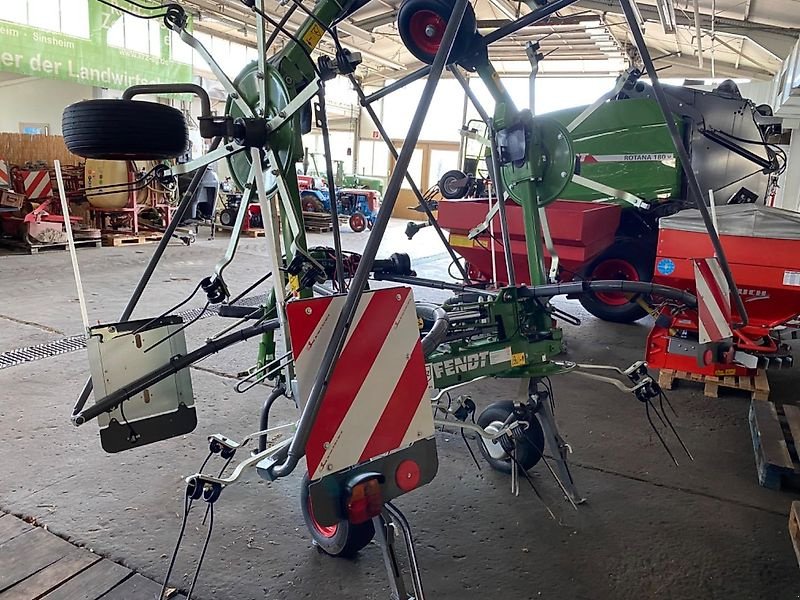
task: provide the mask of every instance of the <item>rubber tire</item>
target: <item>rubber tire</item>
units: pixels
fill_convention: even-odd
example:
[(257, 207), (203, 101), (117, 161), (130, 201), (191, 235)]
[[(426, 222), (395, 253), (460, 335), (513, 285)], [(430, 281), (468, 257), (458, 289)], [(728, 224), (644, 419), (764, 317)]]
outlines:
[[(426, 64), (432, 64), (435, 56), (418, 47), (413, 41), (409, 30), (412, 16), (419, 10), (430, 10), (438, 14), (446, 22), (453, 11), (453, 0), (405, 0), (400, 7), (397, 20), (397, 28), (403, 43), (412, 55)], [(448, 64), (454, 63), (470, 52), (477, 31), (477, 22), (474, 10), (470, 4), (468, 4), (450, 53)]]
[(324, 212), (324, 206), (315, 194), (305, 193), (301, 192), (301, 205), (302, 211), (307, 212)]
[(233, 209), (227, 208), (220, 212), (219, 217), (219, 221), (221, 225), (227, 227), (231, 227), (234, 225), (236, 218), (236, 213)]
[[(544, 434), (538, 419), (534, 416), (531, 421), (531, 425), (525, 432), (525, 438), (517, 442), (516, 453), (516, 460), (526, 472), (541, 460), (544, 447)], [(488, 406), (478, 417), (477, 424), (484, 429), (494, 421), (504, 422), (514, 410), (514, 403), (510, 401), (499, 401)], [(478, 445), (480, 452), (492, 468), (503, 473), (510, 474), (512, 465), (511, 459), (497, 459), (490, 456), (482, 439)]]
[(160, 160), (176, 158), (185, 154), (189, 147), (189, 134), (185, 118), (179, 110), (169, 106), (152, 102), (111, 99), (82, 101), (68, 106), (64, 111), (62, 121), (63, 136), (70, 152), (84, 158), (110, 160)]
[[(593, 261), (585, 271), (588, 278), (599, 263), (605, 260), (612, 259), (624, 260), (632, 265), (638, 274), (640, 281), (651, 282), (653, 273), (654, 249), (648, 248), (646, 244), (632, 238), (617, 238), (614, 244)], [(605, 321), (617, 323), (628, 324), (635, 322), (649, 314), (644, 308), (634, 301), (620, 306), (614, 306), (607, 304), (599, 299), (593, 294), (582, 294), (579, 299), (583, 307), (593, 315)]]
[(307, 472), (303, 477), (301, 485), (301, 509), (306, 526), (318, 548), (327, 554), (335, 557), (352, 558), (373, 539), (375, 532), (374, 526), (371, 520), (361, 524), (355, 525), (345, 520), (340, 521), (336, 533), (330, 538), (323, 537), (315, 528), (309, 504), (309, 488), (310, 480)]
[(349, 225), (352, 230), (356, 233), (360, 233), (364, 231), (367, 227), (367, 220), (365, 215), (359, 211), (357, 211), (350, 216), (349, 221)]
[[(463, 198), (468, 194), (471, 182), (465, 174), (459, 170), (450, 170), (441, 177), (438, 183), (440, 194), (446, 199), (459, 199)], [(457, 186), (456, 182), (467, 178), (467, 182), (459, 187)]]

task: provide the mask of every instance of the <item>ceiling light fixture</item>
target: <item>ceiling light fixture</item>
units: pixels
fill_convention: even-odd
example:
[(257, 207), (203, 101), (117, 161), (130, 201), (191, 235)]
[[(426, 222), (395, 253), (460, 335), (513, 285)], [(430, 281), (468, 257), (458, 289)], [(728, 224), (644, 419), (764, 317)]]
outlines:
[(665, 33), (670, 34), (674, 34), (676, 31), (676, 15), (673, 0), (657, 0), (656, 4), (661, 24)]

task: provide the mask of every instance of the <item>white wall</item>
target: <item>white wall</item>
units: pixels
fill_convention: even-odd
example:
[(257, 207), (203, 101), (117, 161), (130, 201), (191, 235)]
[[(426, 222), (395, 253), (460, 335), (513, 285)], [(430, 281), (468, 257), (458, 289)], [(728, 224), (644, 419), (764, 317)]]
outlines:
[(0, 131), (5, 132), (19, 133), (19, 124), (23, 122), (44, 123), (49, 125), (51, 135), (61, 135), (61, 124), (62, 112), (66, 106), (78, 101), (92, 98), (93, 88), (69, 82), (31, 78), (0, 81)]

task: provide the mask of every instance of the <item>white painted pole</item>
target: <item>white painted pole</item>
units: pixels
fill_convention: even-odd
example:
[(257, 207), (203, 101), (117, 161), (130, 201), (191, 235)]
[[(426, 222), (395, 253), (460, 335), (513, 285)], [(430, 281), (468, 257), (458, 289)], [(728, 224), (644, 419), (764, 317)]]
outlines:
[(88, 335), (90, 325), (89, 324), (87, 308), (79, 268), (69, 212), (69, 207), (64, 185), (60, 161), (55, 159), (54, 164), (60, 201), (64, 220), (64, 225), (68, 241), (68, 245), (78, 296), (82, 320), (85, 332)]

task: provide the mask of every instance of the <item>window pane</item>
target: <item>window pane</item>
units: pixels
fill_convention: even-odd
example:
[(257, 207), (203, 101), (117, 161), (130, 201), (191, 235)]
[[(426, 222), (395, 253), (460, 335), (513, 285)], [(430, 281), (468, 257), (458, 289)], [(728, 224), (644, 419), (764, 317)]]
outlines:
[(66, 34), (89, 39), (89, 27), (88, 0), (61, 0), (61, 31)]
[(170, 32), (170, 38), (169, 36), (171, 51), (171, 56), (173, 60), (188, 64), (192, 64), (192, 48), (181, 40), (179, 36), (174, 32)]
[[(422, 171), (423, 153), (421, 149), (415, 148), (414, 152), (411, 158), (407, 172), (418, 187), (422, 187)], [(402, 189), (410, 190), (411, 188), (405, 176), (402, 181)]]
[(148, 20), (147, 22), (149, 27), (149, 52), (152, 56), (161, 57), (161, 28), (159, 20)]
[(15, 2), (7, 2), (3, 3), (2, 11), (0, 11), (0, 20), (9, 21), (23, 24), (27, 24), (27, 0), (22, 0)]
[(125, 47), (125, 36), (124, 21), (122, 17), (120, 17), (107, 29), (107, 44), (114, 47), (123, 48)]
[(29, 24), (35, 27), (53, 31), (60, 31), (59, 4), (58, 0), (29, 0)]
[(125, 48), (144, 53), (149, 53), (149, 31), (148, 22), (143, 19), (129, 15), (124, 15), (125, 31)]
[(442, 150), (432, 149), (430, 153), (429, 184), (432, 185), (437, 182), (445, 172), (459, 168), (458, 161), (458, 151), (454, 150)]

